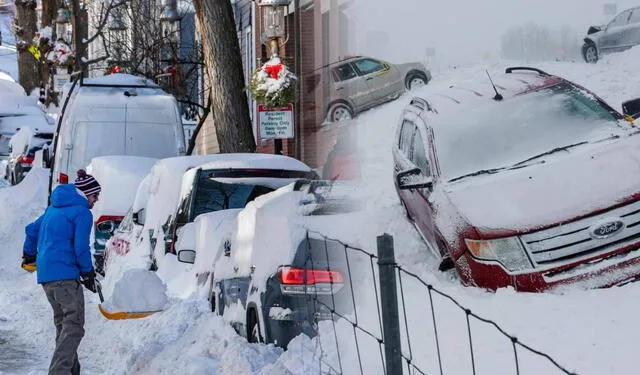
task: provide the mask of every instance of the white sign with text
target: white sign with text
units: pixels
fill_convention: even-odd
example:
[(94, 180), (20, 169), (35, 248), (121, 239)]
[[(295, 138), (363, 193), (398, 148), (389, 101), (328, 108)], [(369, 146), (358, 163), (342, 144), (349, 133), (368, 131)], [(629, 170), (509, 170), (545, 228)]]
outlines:
[(293, 104), (290, 104), (285, 107), (275, 108), (269, 108), (263, 105), (258, 106), (260, 133), (260, 139), (275, 139), (294, 138), (294, 132), (293, 109)]

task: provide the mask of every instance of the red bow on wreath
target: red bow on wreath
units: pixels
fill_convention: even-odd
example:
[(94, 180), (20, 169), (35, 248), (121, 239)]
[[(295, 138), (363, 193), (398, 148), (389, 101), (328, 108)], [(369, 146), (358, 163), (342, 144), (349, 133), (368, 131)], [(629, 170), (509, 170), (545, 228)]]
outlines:
[(265, 66), (264, 71), (268, 74), (274, 79), (278, 79), (279, 74), (282, 70), (284, 66), (280, 63), (277, 64)]

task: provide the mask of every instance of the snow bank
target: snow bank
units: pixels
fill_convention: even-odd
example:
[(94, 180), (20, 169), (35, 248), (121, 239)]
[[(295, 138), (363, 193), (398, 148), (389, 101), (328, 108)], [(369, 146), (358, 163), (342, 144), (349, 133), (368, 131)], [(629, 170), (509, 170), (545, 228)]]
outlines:
[(111, 298), (105, 301), (103, 304), (104, 309), (110, 312), (145, 312), (162, 310), (167, 307), (168, 302), (168, 298), (166, 294), (166, 286), (156, 273), (140, 269), (130, 269), (124, 273), (120, 279), (116, 282)]
[(43, 213), (47, 202), (47, 187), (49, 175), (48, 169), (34, 167), (25, 177), (21, 184), (11, 187), (0, 189), (0, 213), (3, 217), (0, 221), (0, 237), (4, 246), (0, 247), (0, 272), (12, 275), (24, 273), (19, 267), (22, 251), (22, 246), (25, 236), (24, 227)]
[(124, 215), (129, 209), (135, 198), (136, 193), (141, 182), (159, 159), (145, 157), (131, 156), (103, 156), (92, 159), (90, 164), (87, 168), (87, 173), (92, 174), (101, 185), (102, 189), (99, 201), (94, 206), (93, 211), (96, 218), (103, 215)]

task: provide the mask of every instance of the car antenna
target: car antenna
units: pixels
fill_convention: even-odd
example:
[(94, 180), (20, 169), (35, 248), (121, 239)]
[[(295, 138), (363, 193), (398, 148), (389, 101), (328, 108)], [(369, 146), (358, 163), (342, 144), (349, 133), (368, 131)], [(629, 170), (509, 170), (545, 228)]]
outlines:
[(488, 70), (485, 70), (487, 75), (488, 76), (492, 86), (493, 87), (496, 94), (493, 98), (494, 100), (499, 101), (503, 100), (503, 96), (499, 93), (489, 74)]

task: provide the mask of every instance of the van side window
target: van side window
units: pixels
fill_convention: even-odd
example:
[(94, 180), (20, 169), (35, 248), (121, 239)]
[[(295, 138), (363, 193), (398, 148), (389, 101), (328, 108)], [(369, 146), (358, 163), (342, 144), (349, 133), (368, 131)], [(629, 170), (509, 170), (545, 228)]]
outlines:
[(398, 147), (405, 156), (409, 158), (410, 154), (409, 154), (411, 146), (412, 137), (414, 133), (415, 125), (411, 122), (407, 120), (404, 120), (401, 126), (401, 128), (399, 140)]
[(417, 128), (413, 139), (411, 154), (411, 160), (417, 168), (421, 169), (424, 176), (431, 176), (431, 172), (430, 170), (425, 147), (422, 136)]

